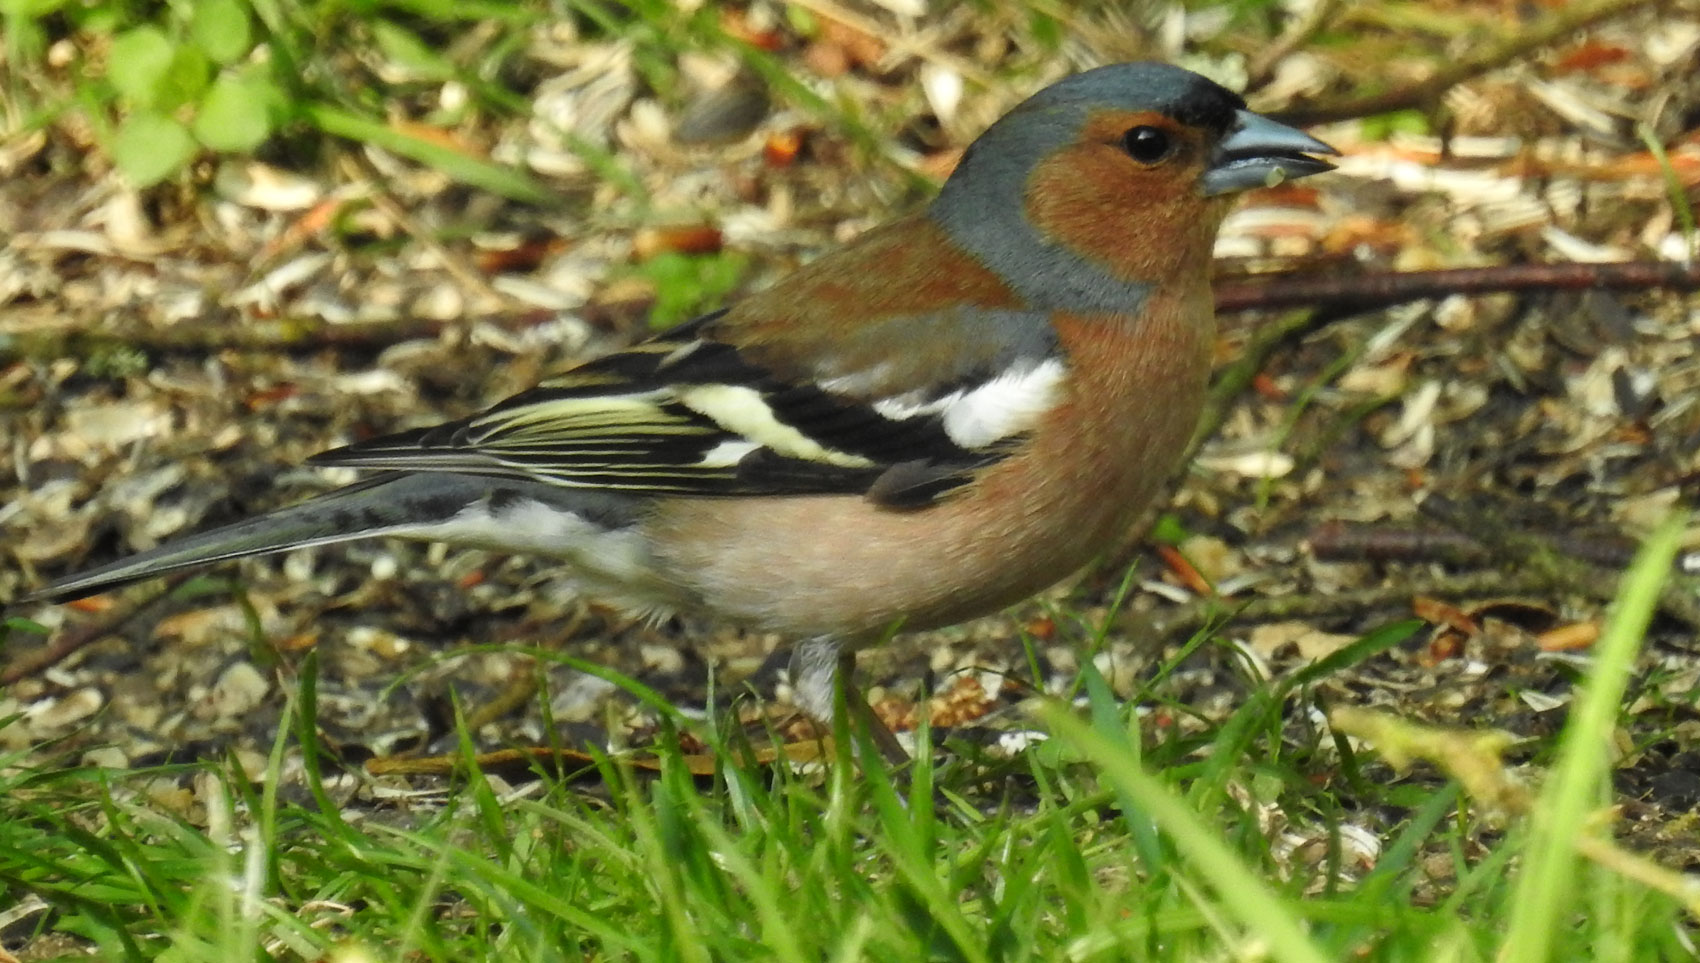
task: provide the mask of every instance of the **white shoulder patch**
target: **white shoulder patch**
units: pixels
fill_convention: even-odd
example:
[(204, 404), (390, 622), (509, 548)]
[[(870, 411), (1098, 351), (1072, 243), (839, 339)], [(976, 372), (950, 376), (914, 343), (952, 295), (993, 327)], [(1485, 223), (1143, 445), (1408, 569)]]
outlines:
[(1044, 414), (1058, 402), (1066, 372), (1061, 359), (1051, 358), (1026, 371), (1008, 371), (973, 389), (961, 393), (943, 410), (944, 428), (953, 441), (966, 448), (983, 448), (1000, 440), (1032, 429)]
[(926, 415), (941, 415), (944, 429), (953, 442), (967, 449), (980, 449), (1033, 428), (1042, 416), (1058, 402), (1066, 371), (1061, 359), (1051, 358), (1031, 367), (1009, 370), (973, 388), (956, 391), (926, 403), (918, 403), (902, 398), (884, 399), (873, 406), (885, 417), (897, 420)]

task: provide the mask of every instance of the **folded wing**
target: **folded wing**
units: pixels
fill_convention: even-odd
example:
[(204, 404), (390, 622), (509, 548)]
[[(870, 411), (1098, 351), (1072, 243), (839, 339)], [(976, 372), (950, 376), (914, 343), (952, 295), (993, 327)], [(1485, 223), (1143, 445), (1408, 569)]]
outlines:
[[(717, 337), (719, 314), (707, 316), (641, 345), (589, 362), (467, 419), (379, 438), (321, 454), (314, 463), (389, 470), (438, 471), (526, 479), (560, 486), (646, 494), (714, 496), (859, 493), (894, 506), (921, 506), (962, 484), (977, 469), (1003, 456), (1056, 400), (1063, 364), (1035, 340), (1037, 350), (961, 353), (979, 361), (961, 370), (915, 369), (927, 376), (916, 384), (893, 383), (890, 369), (775, 372), (775, 366), (755, 363), (753, 354)], [(894, 319), (886, 323), (938, 324), (937, 319)], [(990, 325), (981, 336), (998, 334)]]

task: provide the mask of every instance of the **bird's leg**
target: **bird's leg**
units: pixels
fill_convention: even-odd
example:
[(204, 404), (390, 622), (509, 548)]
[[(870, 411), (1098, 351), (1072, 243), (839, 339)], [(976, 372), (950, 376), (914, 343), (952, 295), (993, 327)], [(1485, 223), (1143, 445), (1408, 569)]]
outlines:
[(865, 731), (887, 763), (896, 764), (911, 761), (908, 753), (890, 730), (875, 714), (855, 683), (855, 650), (845, 645), (843, 639), (833, 636), (819, 636), (799, 642), (792, 652), (789, 667), (794, 696), (799, 708), (812, 719), (831, 729), (834, 721), (835, 701), (840, 690), (851, 736)]

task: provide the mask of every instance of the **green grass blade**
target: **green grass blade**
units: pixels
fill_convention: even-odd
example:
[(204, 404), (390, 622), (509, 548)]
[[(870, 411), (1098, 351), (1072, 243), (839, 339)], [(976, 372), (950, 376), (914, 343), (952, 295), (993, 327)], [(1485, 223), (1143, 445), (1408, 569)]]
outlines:
[(1178, 854), (1194, 866), (1217, 894), (1217, 909), (1236, 918), (1246, 931), (1265, 939), (1270, 958), (1285, 963), (1326, 963), (1328, 957), (1308, 935), (1293, 905), (1261, 881), (1259, 872), (1238, 857), (1222, 839), (1220, 829), (1206, 822), (1172, 791), (1141, 768), (1107, 737), (1088, 726), (1063, 707), (1048, 704), (1039, 711), (1048, 728), (1093, 763), (1123, 796), (1138, 799), (1142, 812), (1169, 838)]
[(1517, 963), (1543, 963), (1551, 957), (1581, 890), (1575, 840), (1586, 832), (1590, 813), (1601, 805), (1608, 768), (1608, 741), (1621, 709), (1621, 700), (1639, 647), (1680, 544), (1686, 518), (1680, 514), (1666, 521), (1647, 541), (1625, 577), (1602, 638), (1596, 647), (1594, 668), (1577, 697), (1561, 740), (1558, 761), (1537, 802), (1527, 853), (1512, 899), (1510, 924), (1498, 958)]
[(307, 120), (326, 133), (372, 145), (430, 166), (461, 182), (520, 202), (548, 206), (557, 199), (525, 172), (487, 161), (326, 104), (305, 104), (302, 111)]

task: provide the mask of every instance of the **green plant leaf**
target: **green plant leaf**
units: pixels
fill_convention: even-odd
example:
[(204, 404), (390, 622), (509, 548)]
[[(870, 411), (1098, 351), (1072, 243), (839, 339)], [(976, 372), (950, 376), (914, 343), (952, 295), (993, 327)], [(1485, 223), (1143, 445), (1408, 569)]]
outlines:
[(442, 24), (489, 21), (512, 25), (527, 25), (539, 20), (539, 12), (527, 5), (514, 3), (509, 0), (389, 0), (384, 6), (407, 11), (419, 17)]
[(111, 146), (113, 159), (122, 172), (138, 187), (150, 186), (163, 180), (182, 168), (194, 154), (195, 144), (188, 130), (174, 119), (155, 113), (137, 112), (128, 117), (121, 123)]
[(452, 64), (411, 32), (388, 21), (378, 20), (372, 24), (373, 37), (384, 56), (420, 79), (439, 81), (453, 78), (457, 74)]
[[(0, 0), (0, 16), (10, 21), (14, 18), (21, 19), (32, 19), (45, 17), (71, 5), (70, 0)], [(9, 27), (16, 25), (8, 22)]]
[(637, 267), (636, 273), (651, 280), (656, 290), (656, 303), (650, 314), (650, 325), (657, 329), (664, 329), (717, 306), (739, 283), (748, 265), (748, 258), (735, 250), (706, 255), (690, 255), (677, 252), (663, 252), (650, 258)]
[(47, 46), (47, 36), (41, 25), (34, 18), (11, 12), (7, 8), (22, 0), (0, 0), (0, 25), (3, 25), (5, 34), (3, 48), (9, 59), (21, 63), (33, 63), (44, 57)]
[(162, 30), (150, 25), (134, 28), (115, 37), (112, 43), (107, 74), (117, 92), (133, 105), (144, 108), (156, 106), (167, 73), (171, 70), (176, 48)]
[(192, 126), (195, 138), (208, 148), (221, 152), (242, 153), (251, 151), (267, 139), (274, 129), (274, 120), (283, 95), (262, 72), (249, 71), (222, 74), (215, 82), (200, 105)]
[(1426, 113), (1418, 110), (1403, 110), (1365, 117), (1361, 122), (1361, 129), (1366, 139), (1377, 140), (1384, 140), (1400, 133), (1419, 135), (1426, 135), (1432, 133), (1432, 126)]
[(179, 44), (175, 48), (173, 57), (159, 87), (155, 108), (164, 111), (172, 111), (184, 105), (198, 101), (206, 90), (212, 78), (212, 66), (205, 54), (193, 45)]
[(101, 36), (111, 36), (117, 33), (131, 21), (125, 19), (125, 12), (115, 5), (101, 5), (55, 4), (66, 7), (64, 13), (77, 30)]
[(20, 616), (15, 616), (0, 620), (0, 639), (4, 639), (4, 634), (13, 631), (44, 636), (51, 634), (49, 629), (37, 622)]
[(241, 0), (199, 0), (193, 6), (193, 13), (190, 22), (190, 34), (198, 48), (215, 63), (230, 64), (247, 54), (253, 45), (250, 21), (246, 7)]

